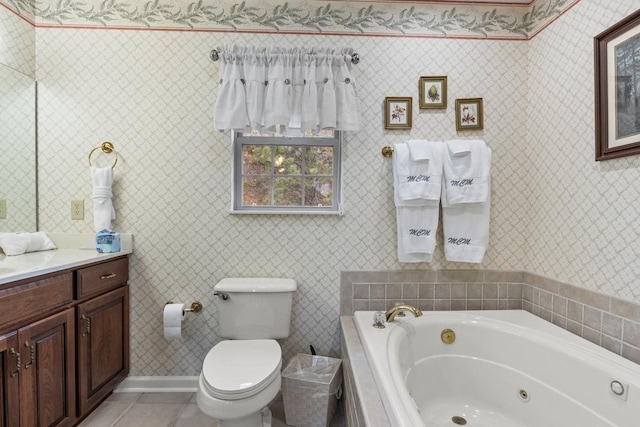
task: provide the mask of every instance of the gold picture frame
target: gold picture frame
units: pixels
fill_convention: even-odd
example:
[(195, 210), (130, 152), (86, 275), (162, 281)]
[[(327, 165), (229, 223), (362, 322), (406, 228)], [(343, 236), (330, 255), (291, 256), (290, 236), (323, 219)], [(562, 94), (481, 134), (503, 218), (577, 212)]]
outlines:
[(419, 80), (419, 109), (446, 109), (447, 105), (447, 76), (421, 76)]
[(385, 129), (411, 129), (412, 125), (412, 97), (385, 97), (385, 106), (384, 110), (385, 118)]
[(455, 100), (456, 126), (456, 131), (473, 130), (479, 130), (483, 129), (483, 98), (461, 98)]

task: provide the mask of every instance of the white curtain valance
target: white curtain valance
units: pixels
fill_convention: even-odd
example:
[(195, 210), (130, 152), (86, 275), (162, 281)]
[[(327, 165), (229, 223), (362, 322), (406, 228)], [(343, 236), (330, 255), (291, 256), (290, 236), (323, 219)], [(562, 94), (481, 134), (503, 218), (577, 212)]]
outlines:
[(242, 47), (234, 45), (224, 47), (219, 53), (221, 63), (219, 87), (214, 114), (216, 130), (252, 130), (273, 129), (277, 126), (315, 130), (330, 129), (354, 131), (359, 129), (358, 110), (355, 80), (351, 73), (351, 49), (338, 50), (327, 48), (312, 52), (302, 48), (285, 49), (276, 47), (266, 48)]

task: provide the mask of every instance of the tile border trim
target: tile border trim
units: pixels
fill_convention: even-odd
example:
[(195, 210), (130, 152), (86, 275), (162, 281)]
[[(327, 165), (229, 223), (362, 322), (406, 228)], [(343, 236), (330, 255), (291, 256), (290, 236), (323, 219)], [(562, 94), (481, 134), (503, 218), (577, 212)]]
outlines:
[(424, 311), (443, 310), (474, 310), (523, 309), (640, 365), (640, 304), (525, 271), (478, 270), (399, 270), (377, 271), (342, 271), (340, 281), (340, 316), (351, 316), (355, 310), (385, 310), (400, 302), (414, 305)]

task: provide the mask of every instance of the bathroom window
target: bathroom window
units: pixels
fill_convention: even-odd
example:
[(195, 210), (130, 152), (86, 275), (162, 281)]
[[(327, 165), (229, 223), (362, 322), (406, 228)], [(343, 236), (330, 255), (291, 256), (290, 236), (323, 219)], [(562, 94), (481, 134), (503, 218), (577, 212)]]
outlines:
[(233, 180), (232, 213), (289, 214), (342, 214), (341, 185), (341, 157), (342, 137), (339, 131), (322, 131), (318, 133), (305, 132), (295, 129), (289, 129), (286, 134), (278, 131), (255, 133), (233, 132)]

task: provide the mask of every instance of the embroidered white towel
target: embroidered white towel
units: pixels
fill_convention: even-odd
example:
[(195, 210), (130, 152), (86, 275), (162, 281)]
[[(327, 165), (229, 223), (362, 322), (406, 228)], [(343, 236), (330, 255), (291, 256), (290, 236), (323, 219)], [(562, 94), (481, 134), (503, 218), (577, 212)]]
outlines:
[(93, 186), (93, 194), (92, 192), (94, 211), (94, 225), (96, 233), (103, 230), (112, 230), (111, 220), (115, 219), (116, 215), (112, 200), (112, 188), (114, 173), (112, 167), (101, 168), (97, 167), (91, 167), (91, 174)]
[(452, 140), (445, 143), (446, 147), (443, 151), (443, 174), (444, 178), (443, 185), (449, 204), (484, 202), (489, 198), (491, 154), (490, 150), (482, 140)]
[(428, 262), (432, 260), (435, 244), (435, 236), (439, 218), (439, 200), (431, 200), (419, 198), (404, 200), (400, 197), (399, 190), (404, 179), (406, 184), (406, 178), (410, 173), (410, 159), (408, 147), (405, 143), (394, 144), (393, 166), (394, 172), (394, 200), (396, 205), (397, 223), (397, 233), (398, 241), (397, 245), (398, 261), (403, 262)]
[(0, 247), (6, 255), (10, 256), (23, 254), (29, 252), (43, 251), (56, 249), (56, 246), (44, 232), (36, 232), (34, 233), (0, 233)]
[[(420, 140), (411, 140), (404, 144), (395, 144), (394, 157), (396, 164), (397, 191), (396, 204), (400, 201), (413, 201), (419, 199), (438, 202), (440, 198), (442, 181), (442, 174), (443, 144), (439, 142)], [(421, 201), (416, 201), (417, 204), (425, 204)]]
[[(475, 263), (481, 263), (485, 254), (489, 238), (490, 208), (490, 182), (487, 182), (487, 198), (484, 202), (451, 204), (444, 184), (441, 198), (443, 219), (444, 245), (445, 258), (449, 261)], [(491, 158), (491, 151), (487, 147), (489, 165)]]

